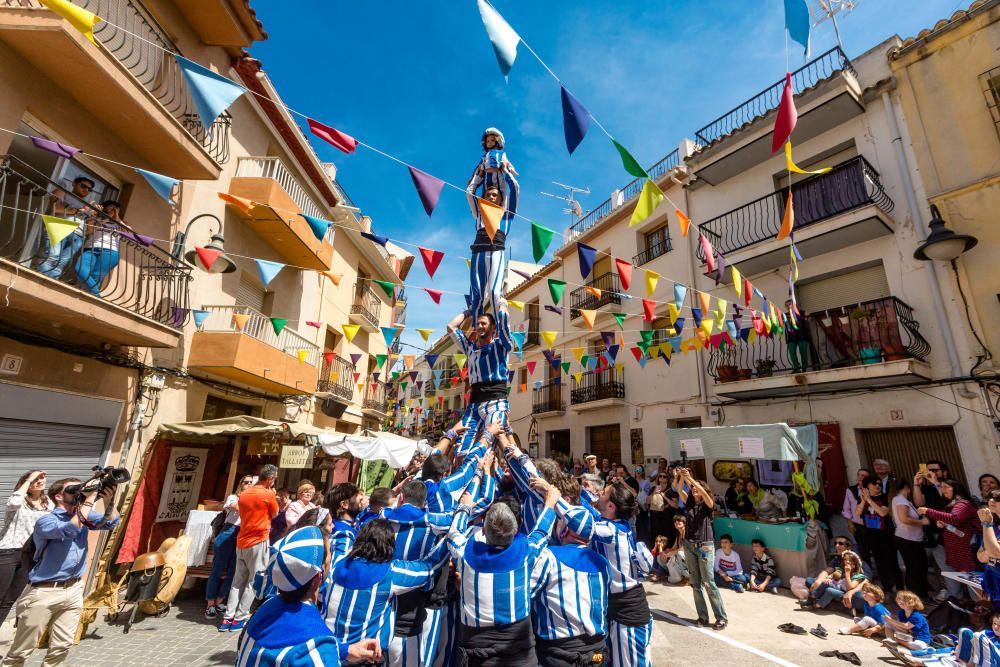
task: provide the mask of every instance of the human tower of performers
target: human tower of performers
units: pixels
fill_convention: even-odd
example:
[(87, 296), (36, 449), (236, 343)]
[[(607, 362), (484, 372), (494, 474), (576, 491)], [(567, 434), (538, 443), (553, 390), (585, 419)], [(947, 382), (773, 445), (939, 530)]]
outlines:
[[(296, 529), (274, 544), (261, 586), (266, 600), (247, 621), (236, 664), (241, 666), (370, 664), (445, 666), (451, 665), (567, 667), (594, 664), (651, 666), (649, 647), (653, 621), (641, 581), (652, 565), (652, 554), (635, 536), (630, 524), (638, 506), (635, 492), (621, 481), (583, 489), (552, 460), (531, 460), (506, 433), (508, 356), (513, 346), (503, 288), (506, 266), (505, 241), (518, 205), (517, 174), (505, 154), (503, 134), (491, 127), (482, 136), (483, 153), (466, 190), (478, 231), (472, 247), (469, 308), (447, 324), (452, 339), (468, 359), (471, 396), (461, 420), (442, 437), (416, 477), (401, 484), (394, 502), (378, 512), (363, 510), (364, 496), (352, 483), (333, 487), (319, 516), (299, 519)], [(484, 220), (480, 199), (503, 208), (498, 230)], [(467, 336), (460, 327), (470, 317), (474, 331)]]

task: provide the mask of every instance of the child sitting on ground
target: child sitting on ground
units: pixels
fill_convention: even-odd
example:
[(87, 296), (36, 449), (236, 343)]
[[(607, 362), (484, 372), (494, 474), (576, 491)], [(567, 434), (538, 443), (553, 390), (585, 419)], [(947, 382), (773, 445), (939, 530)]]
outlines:
[(743, 593), (749, 581), (743, 570), (740, 554), (733, 549), (733, 540), (731, 535), (725, 534), (720, 537), (720, 550), (715, 553), (715, 573), (716, 581), (719, 586), (727, 586), (739, 593)]
[(665, 575), (667, 583), (685, 586), (689, 583), (690, 575), (686, 562), (682, 545), (685, 532), (684, 515), (679, 515), (674, 518), (674, 525), (677, 535), (672, 546), (667, 547), (667, 538), (661, 536), (657, 538), (656, 546), (660, 546), (662, 538), (664, 548), (658, 553), (654, 549), (654, 570)]
[(838, 633), (843, 635), (852, 634), (860, 634), (866, 637), (871, 637), (883, 629), (882, 620), (890, 614), (883, 604), (884, 596), (883, 590), (878, 586), (869, 582), (862, 584), (862, 591), (864, 602), (864, 614), (860, 617), (855, 617), (853, 626), (839, 628)]
[(896, 619), (888, 615), (883, 619), (886, 642), (895, 642), (911, 650), (925, 649), (930, 645), (931, 637), (929, 625), (926, 619), (920, 612), (924, 606), (919, 596), (910, 591), (903, 590), (898, 592), (895, 599), (899, 608)]
[(659, 560), (659, 556), (669, 551), (669, 546), (667, 537), (663, 535), (657, 535), (651, 553), (653, 557), (653, 570), (650, 575), (650, 579), (655, 582), (661, 577), (667, 578), (668, 574), (665, 564), (661, 564)]
[(757, 592), (771, 592), (777, 594), (778, 588), (782, 582), (777, 575), (775, 561), (766, 551), (766, 544), (760, 539), (754, 538), (751, 543), (753, 554), (751, 561), (749, 584), (750, 589)]

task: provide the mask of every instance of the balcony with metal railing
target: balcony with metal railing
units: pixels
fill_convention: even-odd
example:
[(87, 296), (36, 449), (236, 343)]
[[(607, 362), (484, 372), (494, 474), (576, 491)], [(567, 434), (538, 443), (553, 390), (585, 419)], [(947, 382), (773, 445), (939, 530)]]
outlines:
[(579, 383), (575, 383), (570, 392), (570, 402), (574, 409), (581, 410), (602, 407), (609, 404), (624, 404), (625, 392), (624, 372), (612, 367), (584, 372)]
[(301, 212), (311, 216), (322, 218), (326, 216), (324, 207), (320, 206), (307, 192), (305, 188), (278, 157), (260, 156), (240, 157), (237, 162), (236, 177), (262, 178), (274, 180), (289, 196)]
[(632, 265), (640, 266), (664, 255), (671, 250), (671, 243), (669, 237), (663, 241), (651, 244), (644, 250), (634, 256), (632, 260)]
[[(779, 106), (785, 83), (785, 77), (710, 122), (695, 133), (695, 140), (701, 145), (686, 161), (694, 170), (699, 181), (716, 185), (771, 157), (771, 135), (773, 128), (773, 115)], [(863, 112), (864, 108), (856, 71), (840, 47), (834, 47), (791, 73), (798, 114), (795, 136), (797, 144), (801, 144)]]
[[(181, 326), (189, 319), (188, 292), (192, 268), (117, 221), (74, 194), (70, 187), (55, 183), (15, 156), (0, 155), (0, 281), (8, 292), (6, 306), (0, 309), (0, 320), (51, 339), (89, 346), (173, 347), (179, 343)], [(41, 218), (42, 214), (77, 220), (81, 225), (56, 246), (52, 246)], [(142, 228), (143, 220), (131, 218), (125, 211), (124, 223)]]
[(546, 414), (562, 414), (565, 410), (565, 402), (563, 398), (563, 378), (549, 380), (539, 388), (533, 389), (532, 396), (532, 414), (536, 416)]
[(336, 354), (328, 361), (324, 356), (316, 389), (318, 393), (328, 393), (346, 401), (350, 401), (354, 398), (355, 385), (353, 381), (353, 374), (356, 370), (355, 366), (349, 361)]
[(371, 287), (367, 281), (362, 281), (357, 284), (349, 318), (353, 323), (358, 324), (371, 333), (379, 331), (379, 317), (382, 304), (382, 298)]
[(317, 385), (317, 370), (320, 364), (320, 348), (305, 336), (286, 325), (277, 333), (271, 318), (247, 306), (235, 305), (209, 305), (202, 307), (210, 313), (192, 339), (188, 363), (189, 368), (225, 378), (276, 394), (310, 394), (315, 392)]
[(373, 416), (382, 419), (388, 418), (388, 402), (386, 389), (386, 385), (382, 382), (371, 382), (366, 384), (365, 389), (365, 396), (363, 404), (363, 411), (369, 416)]
[(928, 369), (924, 363), (932, 349), (919, 331), (920, 326), (910, 306), (895, 296), (809, 314), (799, 319), (797, 331), (786, 328), (784, 335), (758, 335), (751, 344), (747, 334), (741, 335), (734, 345), (709, 350), (707, 373), (716, 380), (716, 394), (737, 397), (757, 397), (789, 395), (836, 389), (845, 391), (869, 387), (902, 384), (923, 377)]
[[(575, 242), (575, 238), (582, 234), (596, 225), (601, 221), (630, 202), (638, 196), (644, 184), (645, 178), (636, 178), (625, 186), (613, 196), (590, 211), (570, 227), (570, 235), (569, 242)], [(653, 181), (658, 179), (672, 169), (680, 165), (679, 151), (675, 149), (647, 170)]]
[(217, 178), (221, 164), (228, 160), (231, 117), (223, 115), (209, 128), (203, 127), (175, 56), (182, 52), (150, 11), (138, 0), (75, 0), (75, 4), (104, 18), (94, 26), (93, 35), (102, 48), (94, 48), (82, 34), (36, 0), (0, 0), (0, 38), (72, 97), (74, 102), (93, 114), (127, 144), (145, 155), (157, 170), (181, 178)]
[(571, 293), (571, 318), (575, 319), (580, 317), (579, 309), (596, 310), (608, 305), (620, 305), (622, 292), (620, 279), (617, 273), (609, 272), (592, 278), (585, 286), (574, 289)]
[[(815, 256), (892, 233), (894, 225), (890, 217), (894, 204), (882, 185), (878, 173), (864, 157), (858, 156), (836, 165), (829, 173), (812, 176), (793, 185), (791, 189), (795, 215), (795, 236), (798, 249), (806, 256)], [(787, 242), (776, 242), (775, 238), (781, 226), (789, 190), (781, 189), (702, 223), (699, 227), (717, 251), (725, 255), (730, 264), (739, 262), (744, 275), (754, 275), (788, 263)], [(695, 252), (704, 264), (704, 252), (700, 244)]]

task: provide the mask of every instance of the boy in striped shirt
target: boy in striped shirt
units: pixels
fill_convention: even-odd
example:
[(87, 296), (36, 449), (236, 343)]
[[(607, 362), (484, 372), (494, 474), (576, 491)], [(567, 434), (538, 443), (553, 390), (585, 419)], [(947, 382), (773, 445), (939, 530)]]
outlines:
[(458, 450), (458, 454), (463, 455), (467, 453), (480, 429), (495, 424), (506, 425), (509, 406), (507, 398), (508, 370), (508, 356), (513, 346), (509, 323), (508, 305), (506, 299), (500, 298), (495, 302), (495, 314), (482, 314), (476, 319), (473, 337), (467, 337), (460, 327), (466, 316), (465, 312), (456, 315), (447, 327), (455, 346), (466, 355), (469, 372), (470, 394), (469, 403), (459, 422), (464, 426), (469, 427)]

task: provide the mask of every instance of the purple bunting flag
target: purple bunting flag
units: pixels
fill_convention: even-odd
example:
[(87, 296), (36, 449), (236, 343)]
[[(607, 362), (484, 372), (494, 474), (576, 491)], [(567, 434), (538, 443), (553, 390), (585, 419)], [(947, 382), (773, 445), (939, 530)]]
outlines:
[(446, 182), (413, 167), (408, 167), (410, 175), (426, 213), (430, 217), (437, 206), (441, 192)]
[(40, 149), (45, 150), (58, 156), (68, 159), (72, 159), (76, 153), (81, 152), (78, 148), (41, 137), (33, 136), (29, 138), (35, 146)]
[(614, 345), (615, 339), (615, 335), (613, 331), (602, 331), (601, 334), (604, 345), (607, 349)]

